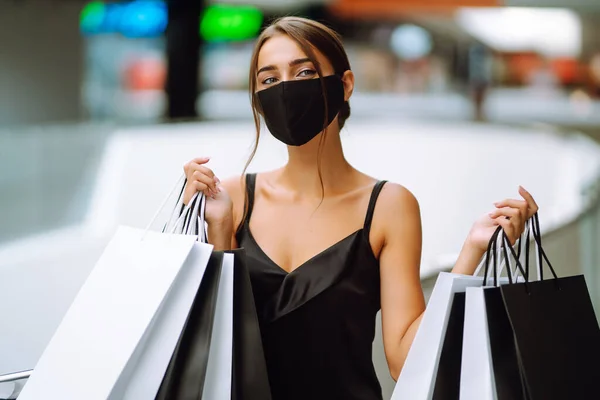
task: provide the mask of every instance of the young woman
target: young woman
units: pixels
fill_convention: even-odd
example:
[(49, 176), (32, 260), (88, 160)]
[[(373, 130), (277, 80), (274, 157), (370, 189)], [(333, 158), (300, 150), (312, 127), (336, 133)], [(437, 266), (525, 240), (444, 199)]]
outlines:
[[(344, 158), (340, 138), (340, 131), (350, 114), (349, 100), (353, 92), (354, 76), (338, 35), (322, 24), (301, 18), (286, 17), (270, 25), (258, 38), (250, 66), (250, 91), (257, 132), (255, 151), (260, 132), (260, 117), (264, 120), (272, 135), (287, 145), (289, 156), (287, 164), (277, 170), (238, 177), (221, 182), (207, 166), (208, 158), (196, 158), (184, 166), (188, 182), (184, 196), (186, 203), (198, 190), (210, 197), (206, 209), (209, 239), (216, 249), (245, 248), (260, 322), (273, 400), (312, 399), (374, 400), (383, 398), (372, 362), (372, 342), (374, 337), (376, 313), (381, 309), (385, 352), (391, 375), (397, 380), (425, 308), (419, 273), (421, 250), (421, 222), (418, 202), (409, 190), (399, 184), (377, 180), (353, 168)], [(509, 199), (496, 204), (494, 210), (475, 222), (465, 242), (453, 272), (472, 275), (496, 227), (501, 224), (513, 242), (523, 233), (525, 221), (538, 210), (533, 198), (524, 189), (518, 188), (524, 200)]]

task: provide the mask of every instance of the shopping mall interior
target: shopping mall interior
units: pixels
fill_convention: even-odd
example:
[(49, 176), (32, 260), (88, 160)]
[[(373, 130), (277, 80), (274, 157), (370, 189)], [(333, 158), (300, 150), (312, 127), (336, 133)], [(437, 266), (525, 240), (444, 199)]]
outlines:
[[(427, 297), (440, 271), (451, 271), (471, 224), (499, 199), (516, 196), (521, 184), (537, 198), (545, 250), (561, 276), (584, 274), (597, 315), (600, 311), (600, 24), (600, 0), (163, 0), (0, 0), (0, 321), (0, 375), (32, 369), (109, 240), (120, 224), (145, 229), (189, 159), (211, 155), (211, 168), (222, 177), (241, 175), (255, 140), (255, 127), (249, 97), (249, 70), (255, 41), (262, 29), (281, 16), (300, 16), (320, 21), (340, 33), (355, 78), (350, 117), (341, 133), (346, 158), (357, 168), (377, 178), (397, 182), (409, 189), (420, 202), (423, 231), (421, 282)], [(265, 171), (286, 163), (286, 147), (264, 133), (249, 172)], [(379, 322), (372, 355), (386, 400), (395, 388), (386, 366)], [(19, 390), (20, 381), (0, 383), (0, 400)]]

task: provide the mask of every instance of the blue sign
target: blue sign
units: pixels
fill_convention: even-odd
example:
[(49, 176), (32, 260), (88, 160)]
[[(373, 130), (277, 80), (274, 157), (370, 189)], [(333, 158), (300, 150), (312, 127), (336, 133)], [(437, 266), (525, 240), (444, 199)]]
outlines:
[(95, 1), (87, 4), (82, 11), (80, 21), (80, 30), (85, 35), (90, 35), (112, 33), (119, 33), (127, 37), (137, 38), (140, 37), (154, 37), (162, 35), (166, 29), (168, 21), (168, 13), (166, 5), (164, 1), (156, 0), (138, 0), (127, 3), (111, 3), (107, 4), (99, 1)]

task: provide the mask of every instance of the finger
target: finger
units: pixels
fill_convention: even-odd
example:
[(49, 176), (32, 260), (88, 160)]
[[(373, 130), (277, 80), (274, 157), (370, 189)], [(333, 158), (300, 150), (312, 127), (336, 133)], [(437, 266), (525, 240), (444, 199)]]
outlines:
[(525, 189), (521, 186), (519, 186), (519, 193), (526, 201), (528, 205), (528, 218), (529, 218), (535, 214), (539, 209), (539, 208), (532, 195)]
[(505, 207), (509, 207), (513, 208), (518, 209), (521, 215), (521, 219), (525, 220), (528, 219), (528, 212), (529, 206), (526, 200), (509, 199), (504, 200), (499, 202), (494, 203), (495, 206), (499, 208)]
[(204, 183), (200, 181), (195, 181), (193, 186), (194, 186), (196, 192), (201, 192), (205, 194), (206, 195), (210, 195), (206, 193), (210, 193), (210, 189), (209, 186)]
[(203, 174), (209, 177), (212, 181), (212, 183), (209, 183), (210, 188), (216, 193), (220, 192), (220, 188), (218, 186), (219, 180), (211, 169), (204, 166), (197, 166), (196, 172)]
[(208, 177), (212, 182), (203, 181), (210, 186), (212, 191), (216, 194), (221, 191), (218, 187), (219, 179), (215, 175), (213, 171), (209, 168), (198, 164), (193, 164), (189, 167), (188, 174), (188, 179), (190, 180), (199, 179), (200, 175), (204, 175)]
[(214, 193), (211, 194), (215, 194), (219, 192), (216, 186), (216, 183), (213, 177), (207, 175), (200, 171), (196, 171), (192, 174), (192, 178), (191, 180), (199, 182), (205, 184), (208, 189)]
[(185, 169), (186, 171), (186, 176), (190, 176), (192, 174), (197, 171), (211, 171), (207, 174), (212, 175), (214, 175), (211, 169), (207, 167), (206, 167), (199, 163), (191, 162), (187, 164)]
[(522, 217), (520, 209), (515, 208), (505, 207), (496, 210), (490, 214), (490, 218), (506, 221), (506, 223), (510, 224), (513, 228), (511, 232), (519, 237), (524, 229), (524, 222), (526, 220)]
[(506, 207), (518, 208), (520, 209), (524, 207), (527, 209), (528, 205), (527, 201), (523, 200), (513, 199), (506, 199), (501, 201), (494, 203), (495, 206), (499, 208)]
[(215, 177), (215, 175), (213, 171), (209, 168), (204, 166), (199, 165), (196, 167), (196, 171), (200, 172), (208, 176), (212, 179), (216, 178)]
[(511, 219), (521, 219), (521, 213), (520, 209), (516, 208), (508, 207), (501, 207), (489, 213), (489, 216), (494, 219), (502, 216), (507, 217)]
[(193, 159), (184, 165), (184, 171), (187, 177), (189, 175), (190, 171), (190, 169), (195, 170), (193, 167), (197, 165), (201, 165), (207, 163), (210, 159), (210, 157), (199, 157)]
[(207, 163), (210, 159), (210, 157), (199, 157), (194, 159), (190, 161), (197, 164), (203, 164)]
[(208, 189), (207, 185), (199, 181), (191, 181), (186, 184), (186, 185), (184, 193), (183, 202), (184, 205), (187, 205), (191, 199), (195, 194), (199, 192), (203, 192)]
[(503, 229), (509, 239), (509, 242), (513, 245), (516, 243), (517, 237), (515, 234), (515, 229), (513, 225), (510, 220), (501, 217), (494, 220), (498, 225), (502, 226)]

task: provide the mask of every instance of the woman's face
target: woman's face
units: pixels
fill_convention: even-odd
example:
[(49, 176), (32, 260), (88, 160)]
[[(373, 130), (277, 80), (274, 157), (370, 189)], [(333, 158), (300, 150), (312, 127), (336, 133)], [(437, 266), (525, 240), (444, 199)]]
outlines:
[[(258, 91), (266, 89), (283, 81), (310, 79), (318, 78), (318, 74), (314, 65), (294, 40), (284, 34), (279, 34), (267, 40), (260, 49), (258, 57), (257, 70), (257, 81), (256, 90)], [(333, 68), (330, 62), (319, 50), (315, 49), (314, 50), (317, 61), (320, 65), (323, 76), (335, 74)]]

